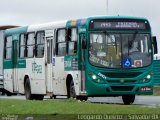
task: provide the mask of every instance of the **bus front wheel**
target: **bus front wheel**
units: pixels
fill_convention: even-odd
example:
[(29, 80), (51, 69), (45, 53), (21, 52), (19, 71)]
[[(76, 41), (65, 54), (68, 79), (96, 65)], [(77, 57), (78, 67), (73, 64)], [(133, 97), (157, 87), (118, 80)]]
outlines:
[(87, 101), (88, 99), (88, 97), (86, 96), (77, 96), (77, 99), (81, 101)]
[(123, 102), (125, 105), (129, 105), (133, 103), (135, 99), (135, 95), (123, 95), (122, 98)]
[(69, 97), (72, 98), (76, 98), (75, 87), (74, 88), (74, 83), (75, 82), (71, 81), (69, 91)]

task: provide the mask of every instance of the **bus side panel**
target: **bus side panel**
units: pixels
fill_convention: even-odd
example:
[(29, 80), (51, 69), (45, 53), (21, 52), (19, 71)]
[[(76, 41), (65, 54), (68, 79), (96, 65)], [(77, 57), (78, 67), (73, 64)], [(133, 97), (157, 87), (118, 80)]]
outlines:
[(24, 80), (25, 72), (26, 68), (21, 68), (19, 69), (18, 70), (18, 85), (19, 89), (18, 92), (24, 94), (25, 93), (24, 88)]
[(67, 73), (68, 72), (64, 71), (64, 57), (57, 57), (52, 59), (55, 59), (55, 65), (53, 67), (53, 93), (56, 95), (67, 95), (66, 80)]
[(28, 59), (26, 65), (27, 65), (26, 72), (27, 73), (28, 73), (30, 81), (31, 91), (32, 94), (46, 94), (46, 89), (45, 74), (45, 65), (44, 58), (31, 58), (33, 59)]
[(45, 84), (46, 84), (44, 80), (32, 80), (30, 81), (31, 87), (31, 93), (34, 94), (46, 94), (46, 88)]
[(7, 91), (12, 92), (13, 92), (13, 81), (12, 76), (13, 78), (12, 73), (12, 69), (5, 69), (4, 72), (4, 87)]

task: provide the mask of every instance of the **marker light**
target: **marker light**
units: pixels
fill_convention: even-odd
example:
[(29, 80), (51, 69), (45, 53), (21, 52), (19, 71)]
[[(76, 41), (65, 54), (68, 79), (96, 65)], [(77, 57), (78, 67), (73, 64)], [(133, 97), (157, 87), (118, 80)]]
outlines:
[(96, 75), (92, 75), (92, 79), (95, 79), (93, 80), (97, 79)]
[(97, 82), (100, 83), (100, 80), (98, 78)]

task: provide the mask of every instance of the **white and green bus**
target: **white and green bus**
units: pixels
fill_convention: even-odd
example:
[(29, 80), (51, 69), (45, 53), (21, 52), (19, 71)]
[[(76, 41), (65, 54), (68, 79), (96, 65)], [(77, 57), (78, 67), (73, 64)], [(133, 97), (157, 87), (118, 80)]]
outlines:
[(4, 86), (6, 90), (12, 93), (16, 93), (25, 94), (26, 99), (33, 99), (42, 100), (45, 95), (56, 97), (57, 96), (64, 96), (71, 97), (83, 100), (87, 100), (88, 97), (109, 96), (122, 96), (124, 104), (129, 104), (134, 103), (135, 95), (140, 94), (153, 94), (153, 72), (152, 68), (153, 64), (153, 54), (157, 52), (156, 41), (157, 40), (152, 37), (150, 24), (147, 19), (135, 17), (113, 16), (99, 16), (95, 17), (90, 17), (83, 19), (78, 19), (35, 25), (9, 29), (5, 31), (4, 54)]

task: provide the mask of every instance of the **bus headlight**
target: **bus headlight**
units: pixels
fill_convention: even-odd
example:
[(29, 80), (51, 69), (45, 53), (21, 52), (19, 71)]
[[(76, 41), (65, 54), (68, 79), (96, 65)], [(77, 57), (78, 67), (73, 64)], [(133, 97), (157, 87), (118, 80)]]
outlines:
[(146, 83), (150, 81), (152, 77), (152, 76), (153, 75), (149, 74), (143, 79), (143, 83)]
[(104, 84), (105, 83), (104, 80), (100, 79), (98, 76), (93, 73), (90, 72), (89, 75), (92, 80), (97, 83)]
[(96, 75), (92, 75), (92, 79), (96, 80), (97, 78), (97, 76)]
[(151, 75), (149, 75), (151, 74), (147, 75), (146, 79), (147, 77), (147, 79), (151, 79)]

